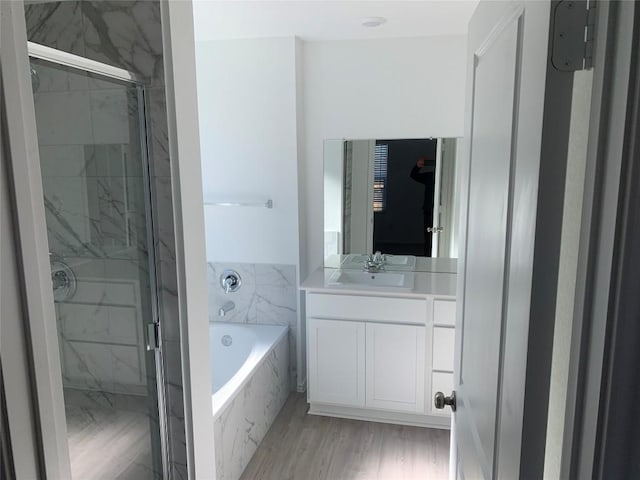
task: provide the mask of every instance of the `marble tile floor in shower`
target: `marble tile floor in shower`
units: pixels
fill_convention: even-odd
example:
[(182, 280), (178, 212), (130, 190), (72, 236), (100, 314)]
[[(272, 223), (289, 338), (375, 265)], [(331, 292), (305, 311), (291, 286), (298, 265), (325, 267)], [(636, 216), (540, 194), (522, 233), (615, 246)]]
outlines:
[(127, 396), (65, 390), (65, 408), (67, 419), (68, 440), (73, 480), (141, 480), (153, 478), (149, 419), (146, 408), (146, 401), (144, 397)]
[(307, 414), (306, 394), (293, 393), (288, 400), (242, 475), (241, 480), (442, 480), (448, 479), (449, 457), (449, 431), (317, 416)]

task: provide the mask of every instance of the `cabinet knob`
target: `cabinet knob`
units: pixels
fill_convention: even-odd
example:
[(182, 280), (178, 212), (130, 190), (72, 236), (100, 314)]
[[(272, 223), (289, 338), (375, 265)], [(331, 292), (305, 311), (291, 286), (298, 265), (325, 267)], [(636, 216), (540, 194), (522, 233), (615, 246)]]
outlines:
[(446, 396), (441, 392), (437, 392), (434, 396), (434, 404), (436, 409), (444, 409), (445, 406), (449, 405), (454, 413), (456, 410), (456, 393), (457, 392), (453, 391), (450, 396)]

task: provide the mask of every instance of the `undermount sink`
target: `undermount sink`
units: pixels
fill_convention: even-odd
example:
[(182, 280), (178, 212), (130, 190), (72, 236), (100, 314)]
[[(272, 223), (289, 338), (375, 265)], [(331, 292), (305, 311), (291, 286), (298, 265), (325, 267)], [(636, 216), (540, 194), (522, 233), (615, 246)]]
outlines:
[(414, 273), (388, 272), (372, 273), (340, 270), (336, 270), (327, 281), (328, 285), (346, 288), (379, 289), (413, 290), (414, 284)]
[[(416, 263), (416, 257), (409, 255), (384, 255), (384, 264), (388, 267), (395, 269), (410, 270), (414, 270)], [(341, 263), (342, 268), (355, 268), (359, 269), (363, 268), (368, 256), (361, 254), (350, 254), (345, 256)]]

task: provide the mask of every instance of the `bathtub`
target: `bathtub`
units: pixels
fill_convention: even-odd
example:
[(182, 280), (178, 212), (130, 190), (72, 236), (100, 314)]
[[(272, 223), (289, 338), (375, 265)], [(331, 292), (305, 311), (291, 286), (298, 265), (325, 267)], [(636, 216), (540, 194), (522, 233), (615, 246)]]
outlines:
[(288, 328), (283, 326), (254, 324), (210, 323), (210, 334), (212, 377), (212, 406), (214, 425), (216, 476), (218, 480), (237, 480), (246, 466), (289, 395), (290, 390)]

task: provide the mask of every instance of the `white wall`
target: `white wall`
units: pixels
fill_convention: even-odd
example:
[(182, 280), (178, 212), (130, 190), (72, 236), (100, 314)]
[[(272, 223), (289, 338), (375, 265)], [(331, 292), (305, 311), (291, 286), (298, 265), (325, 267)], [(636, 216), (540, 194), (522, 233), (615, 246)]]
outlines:
[(373, 245), (373, 168), (375, 144), (375, 140), (352, 141), (351, 182), (347, 188), (351, 188), (350, 203), (350, 226), (349, 253), (356, 252), (370, 252)]
[(296, 79), (295, 60), (296, 40), (292, 38), (196, 42), (198, 93), (204, 195), (206, 200), (240, 201), (273, 198), (274, 207), (270, 210), (258, 207), (205, 207), (207, 248), (207, 261), (223, 262), (264, 263), (298, 265), (298, 217)]
[(466, 36), (441, 36), (436, 37), (366, 40), (309, 42), (304, 44), (302, 59), (304, 83), (304, 158), (300, 158), (301, 205), (304, 221), (301, 225), (301, 250), (307, 252), (301, 259), (301, 279), (323, 263), (323, 140), (336, 138), (359, 139), (446, 137), (458, 137), (463, 135), (465, 69), (466, 65)]
[(344, 142), (341, 140), (330, 140), (324, 142), (323, 149), (323, 158), (325, 163), (324, 180), (324, 192), (326, 192), (324, 199), (324, 218), (325, 252), (326, 255), (342, 253), (342, 240), (343, 194), (344, 160)]

